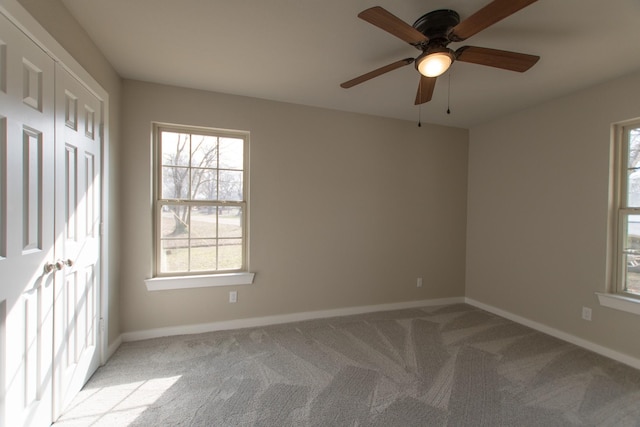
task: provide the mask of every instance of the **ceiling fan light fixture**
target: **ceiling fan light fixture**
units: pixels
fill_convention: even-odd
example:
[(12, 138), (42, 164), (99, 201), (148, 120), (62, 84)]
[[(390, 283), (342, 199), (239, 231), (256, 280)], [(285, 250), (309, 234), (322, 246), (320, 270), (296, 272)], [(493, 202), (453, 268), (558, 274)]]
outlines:
[(454, 58), (453, 54), (450, 49), (442, 49), (444, 50), (430, 51), (425, 52), (416, 59), (416, 68), (421, 74), (427, 77), (438, 77), (448, 70), (452, 63)]

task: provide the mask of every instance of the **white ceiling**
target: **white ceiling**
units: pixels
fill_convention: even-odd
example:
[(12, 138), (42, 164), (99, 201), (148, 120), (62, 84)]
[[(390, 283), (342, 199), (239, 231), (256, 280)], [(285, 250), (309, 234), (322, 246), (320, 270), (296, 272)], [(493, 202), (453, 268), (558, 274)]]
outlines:
[[(444, 8), (456, 10), (463, 20), (490, 0), (66, 0), (62, 0), (122, 77), (226, 93), (417, 121), (420, 108), (413, 105), (418, 82), (418, 72), (410, 65), (349, 89), (339, 88), (340, 83), (397, 60), (418, 55), (418, 50), (356, 16), (359, 12), (371, 6), (380, 5), (410, 24), (426, 12)], [(640, 0), (540, 0), (463, 42), (449, 45), (454, 50), (463, 45), (475, 45), (538, 55), (542, 58), (533, 68), (524, 74), (466, 63), (454, 63), (450, 71), (438, 80), (432, 101), (421, 106), (422, 121), (453, 126), (470, 127), (492, 119), (640, 69)], [(449, 80), (451, 115), (446, 115)]]

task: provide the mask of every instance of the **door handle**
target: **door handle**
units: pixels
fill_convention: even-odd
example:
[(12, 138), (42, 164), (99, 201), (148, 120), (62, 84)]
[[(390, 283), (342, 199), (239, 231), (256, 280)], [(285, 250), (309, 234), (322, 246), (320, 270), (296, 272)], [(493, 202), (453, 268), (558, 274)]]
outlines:
[(70, 267), (74, 264), (73, 260), (69, 259), (66, 260), (60, 259), (55, 262), (56, 263), (51, 263), (47, 262), (44, 266), (44, 270), (45, 274), (48, 274), (52, 272), (62, 270), (65, 266), (69, 266)]
[(62, 270), (65, 266), (69, 266), (69, 267), (73, 266), (74, 263), (73, 260), (69, 259), (64, 260), (62, 259), (58, 259), (56, 262), (57, 271), (58, 270)]
[(58, 269), (57, 263), (51, 263), (47, 262), (44, 266), (44, 273), (47, 274), (48, 274)]

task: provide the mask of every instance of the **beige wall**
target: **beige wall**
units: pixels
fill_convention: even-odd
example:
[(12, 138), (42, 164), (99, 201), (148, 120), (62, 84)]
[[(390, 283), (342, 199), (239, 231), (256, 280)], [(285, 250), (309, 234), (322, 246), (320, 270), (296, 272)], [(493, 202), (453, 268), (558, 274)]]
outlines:
[(108, 332), (109, 344), (113, 343), (120, 335), (119, 290), (119, 194), (118, 165), (120, 153), (119, 147), (121, 79), (77, 22), (59, 0), (17, 0), (21, 5), (29, 12), (102, 87), (109, 95), (109, 126), (107, 130), (109, 138), (109, 150), (108, 155), (110, 163), (109, 178), (109, 205), (106, 212), (109, 229), (110, 252), (108, 269), (109, 285), (109, 315)]
[[(107, 216), (110, 228), (110, 282), (109, 343), (114, 342), (121, 332), (303, 311), (466, 295), (471, 298), (630, 355), (640, 358), (640, 331), (637, 316), (599, 307), (593, 292), (605, 290), (610, 123), (640, 117), (640, 75), (629, 76), (471, 129), (469, 147), (466, 130), (426, 125), (419, 129), (412, 123), (130, 81), (123, 82), (59, 0), (18, 0), (110, 94), (110, 203)], [(150, 121), (162, 121), (251, 131), (251, 268), (257, 273), (254, 285), (191, 290), (147, 292), (143, 280), (151, 275), (151, 238)], [(580, 320), (581, 306), (593, 307), (593, 322)], [(239, 303), (226, 303), (228, 290), (239, 290)], [(424, 277), (424, 288), (416, 289), (414, 279)], [(120, 144), (121, 104), (123, 137)], [(467, 200), (467, 149), (469, 155)]]
[[(465, 130), (426, 125), (419, 129), (412, 123), (130, 81), (123, 82), (59, 0), (18, 0), (110, 94), (110, 203), (107, 220), (110, 227), (110, 282), (109, 340), (112, 344), (121, 332), (277, 314), (463, 295), (640, 359), (639, 317), (599, 306), (593, 292), (605, 290), (610, 126), (613, 122), (640, 117), (640, 75), (628, 76), (471, 129), (470, 136)], [(251, 131), (251, 268), (257, 273), (254, 285), (177, 291), (147, 292), (143, 280), (151, 275), (151, 159), (150, 122), (161, 121)], [(593, 322), (580, 320), (581, 306), (593, 307)], [(239, 303), (226, 303), (228, 290), (239, 290)], [(424, 288), (415, 288), (415, 277), (424, 277)], [(120, 144), (121, 104), (123, 136)]]
[[(419, 129), (415, 123), (125, 80), (123, 103), (123, 153), (121, 165), (123, 219), (121, 321), (123, 332), (261, 316), (464, 295), (464, 276), (468, 131), (460, 129), (424, 125)], [(250, 240), (250, 264), (256, 275), (254, 285), (153, 292), (147, 291), (143, 280), (152, 274), (151, 148), (150, 132), (153, 121), (250, 131)], [(228, 304), (228, 291), (238, 290), (238, 304)], [(424, 287), (416, 289), (416, 277), (424, 277)]]
[[(619, 79), (499, 120), (473, 128), (470, 132), (466, 296), (640, 359), (640, 317), (599, 306), (594, 292), (605, 290), (608, 198), (611, 123), (640, 117), (640, 74)], [(593, 322), (581, 320), (582, 306), (593, 307)]]

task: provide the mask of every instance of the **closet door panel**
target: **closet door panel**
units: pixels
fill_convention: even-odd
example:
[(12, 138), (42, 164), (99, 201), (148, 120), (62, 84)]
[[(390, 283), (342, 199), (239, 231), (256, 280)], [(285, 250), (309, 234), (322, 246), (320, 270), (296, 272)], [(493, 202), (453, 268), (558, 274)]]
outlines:
[(58, 416), (97, 368), (100, 360), (99, 342), (100, 292), (99, 286), (100, 268), (100, 215), (101, 185), (100, 180), (101, 132), (102, 103), (84, 86), (58, 65), (56, 72), (57, 157), (56, 166), (56, 234), (55, 253), (64, 265), (57, 275), (55, 283), (54, 384), (54, 416)]
[(0, 424), (5, 426), (26, 425), (40, 426), (50, 424), (52, 416), (52, 399), (53, 365), (52, 358), (53, 302), (54, 260), (54, 167), (55, 145), (54, 122), (54, 62), (6, 18), (0, 14), (0, 385), (3, 398), (0, 407)]

